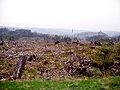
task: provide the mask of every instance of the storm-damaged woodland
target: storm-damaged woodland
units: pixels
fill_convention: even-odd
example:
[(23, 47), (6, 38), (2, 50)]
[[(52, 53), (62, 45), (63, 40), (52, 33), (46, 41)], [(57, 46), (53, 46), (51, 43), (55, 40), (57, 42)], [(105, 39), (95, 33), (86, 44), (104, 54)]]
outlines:
[[(91, 77), (112, 76), (116, 75), (120, 75), (120, 36), (114, 37), (107, 37), (103, 34), (98, 34), (97, 36), (87, 37), (86, 40), (81, 40), (83, 39), (73, 36), (60, 35), (40, 34), (31, 32), (31, 30), (18, 29), (18, 30), (11, 31), (7, 28), (1, 28), (0, 31), (0, 79), (10, 80), (21, 79), (36, 79), (41, 78), (49, 80), (50, 79), (56, 79), (74, 77), (85, 77), (83, 76)], [(101, 36), (104, 35), (105, 37)]]

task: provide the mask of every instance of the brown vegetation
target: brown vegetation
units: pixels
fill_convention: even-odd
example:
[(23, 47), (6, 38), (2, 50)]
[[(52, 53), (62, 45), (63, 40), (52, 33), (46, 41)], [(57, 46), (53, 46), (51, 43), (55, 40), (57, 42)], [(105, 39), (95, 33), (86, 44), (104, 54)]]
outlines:
[[(18, 64), (16, 64), (18, 59), (21, 54), (24, 56), (28, 55), (26, 60), (25, 69), (22, 68), (20, 72), (23, 72), (22, 75), (16, 77), (16, 73), (13, 75), (15, 75), (15, 78), (29, 79), (42, 78), (48, 79), (65, 77), (74, 76), (79, 76), (83, 75), (88, 76), (92, 76), (111, 75), (120, 75), (120, 60), (118, 60), (120, 54), (119, 51), (119, 43), (112, 44), (112, 46), (110, 44), (110, 49), (104, 49), (105, 45), (100, 42), (97, 41), (92, 44), (89, 45), (90, 42), (86, 43), (78, 41), (74, 42), (69, 42), (69, 44), (65, 43), (67, 42), (59, 42), (60, 41), (52, 42), (45, 42), (33, 39), (34, 40), (24, 39), (18, 39), (20, 40), (12, 41), (4, 41), (5, 44), (4, 45), (0, 45), (0, 79), (7, 78), (14, 74), (10, 71), (16, 72), (15, 71), (14, 67), (20, 67)], [(59, 43), (59, 45), (54, 45), (57, 44), (58, 44)], [(17, 65), (15, 66), (14, 66), (15, 64)]]

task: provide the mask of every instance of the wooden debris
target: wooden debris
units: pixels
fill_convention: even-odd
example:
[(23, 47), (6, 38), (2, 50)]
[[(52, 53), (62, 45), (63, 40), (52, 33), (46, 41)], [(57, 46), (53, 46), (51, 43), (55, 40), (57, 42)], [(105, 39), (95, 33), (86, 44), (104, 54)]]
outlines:
[(18, 60), (14, 67), (13, 72), (13, 78), (16, 79), (21, 79), (22, 73), (24, 69), (26, 63), (27, 57), (28, 56), (20, 55)]

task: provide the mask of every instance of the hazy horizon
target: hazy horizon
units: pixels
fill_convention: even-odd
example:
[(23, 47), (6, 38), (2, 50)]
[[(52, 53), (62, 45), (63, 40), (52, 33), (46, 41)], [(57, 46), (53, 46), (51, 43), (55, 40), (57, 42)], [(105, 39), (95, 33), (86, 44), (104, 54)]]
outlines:
[(35, 28), (48, 28), (63, 29), (63, 31), (66, 30), (74, 30), (93, 31), (120, 31), (120, 0), (0, 0), (0, 26), (20, 27)]

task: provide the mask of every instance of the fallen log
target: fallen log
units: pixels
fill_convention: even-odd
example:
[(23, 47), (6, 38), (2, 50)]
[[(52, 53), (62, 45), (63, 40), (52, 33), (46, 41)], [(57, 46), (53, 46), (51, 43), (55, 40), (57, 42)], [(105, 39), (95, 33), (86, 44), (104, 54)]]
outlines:
[(27, 55), (23, 56), (25, 55), (20, 55), (18, 60), (13, 69), (13, 79), (21, 79), (22, 75), (22, 73), (24, 69), (26, 63), (27, 57)]

